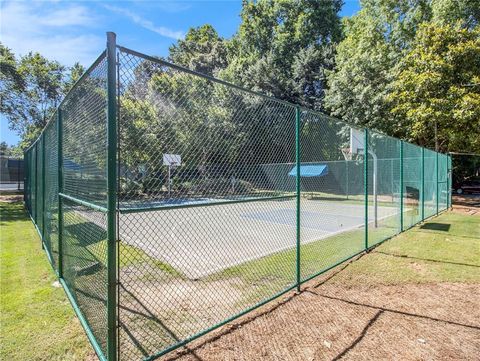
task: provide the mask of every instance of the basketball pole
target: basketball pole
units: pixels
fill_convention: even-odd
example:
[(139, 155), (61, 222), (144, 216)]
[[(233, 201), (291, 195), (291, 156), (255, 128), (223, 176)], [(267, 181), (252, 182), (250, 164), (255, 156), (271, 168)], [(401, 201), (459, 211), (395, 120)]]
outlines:
[(168, 196), (170, 199), (171, 195), (171, 165), (168, 165)]

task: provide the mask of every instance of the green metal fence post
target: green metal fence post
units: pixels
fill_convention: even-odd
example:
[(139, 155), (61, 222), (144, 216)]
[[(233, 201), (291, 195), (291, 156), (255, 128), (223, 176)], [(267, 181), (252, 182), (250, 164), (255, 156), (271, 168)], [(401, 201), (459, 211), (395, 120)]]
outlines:
[(447, 176), (448, 180), (447, 187), (447, 208), (450, 208), (451, 206), (451, 195), (452, 189), (451, 178), (452, 172), (451, 161), (451, 157), (449, 154), (447, 157)]
[(450, 153), (447, 158), (447, 175), (448, 179), (447, 188), (448, 193), (446, 194), (448, 195), (447, 202), (447, 208), (451, 208), (452, 204), (452, 198), (451, 200), (452, 194), (452, 171), (453, 173), (452, 164), (452, 157)]
[(404, 158), (403, 152), (404, 150), (404, 144), (402, 140), (400, 140), (400, 230), (402, 233), (403, 229), (403, 223), (404, 221), (403, 216), (403, 212), (404, 204), (403, 206), (404, 186), (403, 168)]
[(108, 324), (107, 347), (107, 357), (109, 361), (113, 361), (117, 359), (117, 332), (116, 295), (117, 281), (116, 276), (117, 272), (116, 267), (116, 245), (117, 237), (116, 233), (117, 181), (117, 118), (116, 85), (117, 81), (116, 76), (116, 34), (112, 32), (107, 32), (107, 97), (108, 103), (107, 136), (108, 140), (107, 161), (107, 225), (107, 272), (108, 276), (107, 315)]
[(301, 264), (300, 266), (301, 258), (300, 260), (301, 254), (300, 229), (301, 225), (300, 221), (301, 211), (300, 207), (301, 205), (301, 185), (300, 181), (301, 177), (301, 151), (300, 147), (301, 145), (300, 140), (301, 118), (300, 109), (298, 106), (295, 108), (296, 124), (296, 273), (297, 291), (300, 291), (301, 279)]
[[(41, 231), (42, 235), (42, 242), (45, 242), (45, 178), (46, 180), (45, 171), (45, 132), (42, 132), (41, 138), (42, 148), (42, 178), (41, 182), (42, 186), (42, 218), (42, 227)], [(47, 249), (47, 253), (51, 251), (51, 250)]]
[(366, 127), (364, 130), (364, 148), (365, 146), (364, 153), (364, 194), (365, 198), (364, 211), (365, 232), (364, 236), (365, 250), (369, 249), (368, 248), (368, 223), (369, 225), (368, 218), (368, 193), (369, 195), (368, 188), (368, 130)]
[(437, 150), (436, 155), (436, 194), (436, 215), (438, 215), (439, 209), (439, 173), (438, 175), (439, 171), (438, 166), (439, 166), (438, 155), (439, 154)]
[(63, 213), (63, 205), (62, 198), (59, 194), (63, 192), (63, 130), (62, 115), (61, 106), (57, 110), (57, 163), (58, 171), (57, 169), (58, 183), (58, 225), (58, 274), (59, 278), (63, 278)]
[(450, 189), (448, 191), (450, 195), (450, 208), (452, 208), (452, 198), (453, 180), (453, 159), (451, 153), (450, 155)]
[(425, 194), (425, 159), (424, 154), (425, 148), (422, 147), (421, 150), (421, 193), (421, 220), (423, 221), (425, 218), (424, 208)]
[[(38, 176), (39, 164), (38, 163), (39, 155), (39, 151), (38, 147), (39, 143), (38, 138), (35, 144), (35, 206), (35, 215), (34, 220), (37, 231), (37, 233), (39, 229), (38, 226), (39, 221), (38, 206), (39, 186), (39, 182), (41, 186), (41, 183)], [(41, 239), (41, 247), (43, 251), (44, 247), (43, 239)]]
[(23, 152), (23, 156), (24, 174), (24, 181), (23, 198), (25, 205), (27, 200), (26, 195), (26, 182), (27, 172), (26, 168), (27, 160), (26, 151)]

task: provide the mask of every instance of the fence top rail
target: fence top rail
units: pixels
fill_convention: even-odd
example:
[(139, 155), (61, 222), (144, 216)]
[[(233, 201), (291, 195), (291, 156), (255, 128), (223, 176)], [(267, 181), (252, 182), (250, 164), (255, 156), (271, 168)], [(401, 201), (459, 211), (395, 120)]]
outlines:
[(93, 70), (106, 56), (106, 50), (104, 50), (97, 58), (85, 71), (74, 84), (57, 107), (55, 111), (50, 118), (38, 137), (24, 152), (28, 152), (39, 140), (52, 121), (52, 120), (56, 118), (57, 110), (62, 107), (63, 104), (68, 100), (70, 96), (73, 92)]
[(448, 152), (447, 154), (451, 155), (468, 156), (473, 156), (480, 157), (480, 153), (470, 153), (454, 152)]
[(125, 47), (118, 45), (116, 46), (120, 51), (131, 55), (136, 56), (155, 63), (183, 72), (206, 79), (213, 82), (220, 84), (245, 92), (279, 103), (292, 107), (298, 107), (298, 105), (287, 101), (272, 97), (262, 93), (248, 89), (242, 87), (237, 85), (202, 73), (189, 69), (185, 67), (168, 62), (162, 59), (147, 55)]
[(91, 74), (91, 73), (106, 56), (106, 50), (104, 50), (90, 66), (80, 77), (75, 83), (72, 87), (57, 108), (61, 108), (63, 104), (67, 101), (73, 92), (86, 77)]

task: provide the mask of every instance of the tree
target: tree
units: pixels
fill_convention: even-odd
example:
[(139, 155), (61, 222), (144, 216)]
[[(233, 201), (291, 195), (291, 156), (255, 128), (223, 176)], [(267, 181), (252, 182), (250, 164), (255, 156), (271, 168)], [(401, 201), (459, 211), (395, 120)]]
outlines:
[(4, 141), (0, 143), (0, 155), (10, 155), (10, 152), (9, 145), (5, 142)]
[(393, 107), (392, 111), (400, 126), (405, 130), (408, 139), (423, 145), (433, 147), (435, 143), (434, 130), (438, 126), (438, 143), (440, 151), (480, 152), (480, 28), (469, 30), (460, 23), (456, 25), (443, 25), (433, 22), (421, 26), (411, 50), (406, 56), (400, 67), (400, 71), (393, 84), (389, 99)]
[(4, 141), (0, 143), (0, 155), (16, 157), (21, 158), (23, 157), (22, 150), (17, 146), (10, 146), (5, 142)]
[(227, 65), (227, 49), (225, 40), (221, 38), (213, 27), (208, 24), (195, 28), (190, 28), (184, 39), (180, 40), (169, 48), (169, 60), (176, 64), (181, 65), (193, 70), (209, 75), (215, 75), (219, 70), (224, 69)]
[(66, 95), (75, 84), (78, 81), (85, 71), (85, 69), (80, 63), (76, 62), (69, 70), (69, 74), (65, 74), (67, 78), (63, 81), (62, 90), (63, 95)]
[(480, 4), (478, 0), (436, 0), (431, 3), (433, 15), (433, 20), (445, 24), (449, 24), (451, 25), (460, 22), (462, 27), (469, 29), (473, 29), (480, 24)]
[(385, 132), (389, 134), (396, 134), (397, 130), (390, 114), (390, 109), (386, 98), (389, 92), (389, 85), (395, 76), (396, 67), (410, 47), (419, 24), (431, 18), (431, 11), (428, 0), (402, 0), (398, 1), (386, 0), (362, 0), (362, 9), (354, 17), (344, 20), (345, 39), (338, 45), (337, 50), (335, 70), (328, 74), (328, 88), (325, 100), (326, 106), (333, 116), (339, 117), (352, 124), (371, 127)]
[(58, 62), (48, 60), (40, 54), (32, 52), (17, 59), (11, 51), (0, 43), (1, 59), (1, 80), (0, 84), (1, 106), (0, 110), (9, 121), (9, 127), (20, 135), (22, 148), (26, 147), (37, 138), (40, 132), (45, 126), (64, 96), (83, 72), (83, 67), (77, 63), (70, 70)]
[(338, 13), (342, 5), (342, 0), (318, 1), (301, 0), (297, 1), (275, 0), (260, 0), (258, 1), (244, 1), (241, 14), (242, 22), (238, 31), (229, 45), (229, 66), (221, 75), (225, 78), (241, 85), (267, 93), (278, 98), (306, 105), (312, 107), (321, 108), (325, 82), (324, 70), (332, 67), (333, 45), (341, 39), (341, 25)]

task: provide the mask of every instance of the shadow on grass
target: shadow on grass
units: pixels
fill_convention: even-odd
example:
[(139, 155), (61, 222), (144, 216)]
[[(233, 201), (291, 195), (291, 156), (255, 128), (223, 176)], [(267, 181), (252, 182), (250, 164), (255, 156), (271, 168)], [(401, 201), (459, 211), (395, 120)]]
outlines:
[(434, 259), (423, 258), (410, 256), (401, 254), (396, 254), (380, 251), (376, 251), (376, 253), (394, 257), (412, 259), (416, 260), (432, 262), (439, 263), (454, 265), (472, 267), (480, 268), (480, 265), (463, 263), (449, 261)]
[(106, 231), (102, 228), (92, 222), (83, 222), (65, 226), (65, 231), (73, 237), (78, 240), (79, 246), (87, 246), (101, 241), (106, 238)]
[[(478, 241), (479, 239), (479, 237), (468, 235), (456, 233), (451, 232), (453, 233), (448, 233), (452, 236), (472, 239)], [(445, 235), (445, 233), (432, 231), (423, 231), (416, 229), (413, 231), (416, 233), (430, 234), (434, 234)]]
[(25, 221), (29, 219), (21, 203), (15, 204), (13, 208), (11, 203), (4, 203), (3, 206), (0, 202), (1, 211), (0, 212), (0, 225), (5, 226), (9, 223), (19, 221)]
[(430, 222), (424, 224), (419, 227), (421, 229), (434, 230), (438, 231), (447, 232), (450, 230), (450, 226), (452, 225), (445, 223), (440, 223)]

